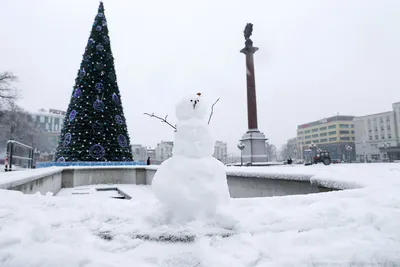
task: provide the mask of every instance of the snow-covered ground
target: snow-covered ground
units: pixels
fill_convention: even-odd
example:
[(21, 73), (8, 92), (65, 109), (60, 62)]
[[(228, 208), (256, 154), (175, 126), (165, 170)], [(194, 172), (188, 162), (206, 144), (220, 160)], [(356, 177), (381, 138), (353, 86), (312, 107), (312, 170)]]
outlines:
[[(252, 199), (233, 199), (225, 212), (234, 217), (237, 223), (232, 230), (225, 230), (211, 222), (192, 222), (185, 225), (166, 225), (166, 217), (148, 186), (118, 185), (120, 189), (132, 196), (131, 201), (96, 197), (92, 194), (72, 197), (60, 192), (59, 196), (24, 195), (20, 192), (0, 190), (0, 266), (10, 267), (47, 266), (67, 267), (78, 266), (92, 267), (121, 266), (202, 266), (206, 267), (265, 266), (400, 266), (400, 164), (344, 164), (330, 166), (294, 167), (287, 166), (258, 168), (228, 168), (228, 172), (247, 172), (268, 173), (307, 174), (339, 184), (353, 184), (356, 189), (316, 194)], [(136, 235), (157, 236), (168, 233), (176, 235), (195, 234), (199, 237), (192, 243), (164, 243), (147, 241), (132, 237)], [(113, 236), (112, 240), (101, 239), (97, 234), (109, 231)], [(205, 235), (222, 231), (234, 234), (228, 237)]]

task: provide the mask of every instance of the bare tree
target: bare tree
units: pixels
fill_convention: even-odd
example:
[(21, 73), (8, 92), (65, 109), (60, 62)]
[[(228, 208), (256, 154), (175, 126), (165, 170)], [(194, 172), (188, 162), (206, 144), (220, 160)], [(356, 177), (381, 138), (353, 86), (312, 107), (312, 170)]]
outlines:
[(282, 145), (279, 152), (281, 158), (282, 157), (284, 159), (291, 159), (294, 155), (295, 154), (296, 146), (294, 144), (290, 144), (289, 143)]
[(0, 109), (4, 103), (9, 103), (9, 102), (14, 100), (18, 97), (18, 93), (17, 89), (12, 86), (13, 82), (17, 81), (17, 76), (10, 72), (4, 72), (0, 73)]
[(277, 157), (277, 150), (275, 145), (271, 144), (268, 142), (266, 142), (266, 151), (268, 158), (269, 161), (276, 160), (277, 160), (276, 155)]
[(43, 134), (39, 127), (34, 124), (29, 114), (27, 113), (17, 105), (13, 102), (9, 102), (9, 108), (5, 111), (4, 116), (0, 117), (0, 127), (2, 130), (0, 133), (0, 145), (3, 147), (8, 140), (16, 140), (20, 142), (24, 143), (30, 146), (37, 148), (40, 143), (40, 140)]

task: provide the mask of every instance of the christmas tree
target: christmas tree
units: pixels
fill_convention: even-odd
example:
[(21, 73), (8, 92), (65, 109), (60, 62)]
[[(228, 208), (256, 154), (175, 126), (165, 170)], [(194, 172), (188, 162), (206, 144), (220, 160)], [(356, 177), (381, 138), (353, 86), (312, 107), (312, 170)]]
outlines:
[(131, 148), (120, 95), (108, 33), (107, 22), (104, 12), (104, 7), (101, 1), (98, 10), (85, 51), (81, 65), (76, 78), (70, 102), (64, 122), (64, 126), (61, 132), (61, 136), (56, 153), (55, 160), (60, 162), (67, 161), (131, 161), (132, 157)]

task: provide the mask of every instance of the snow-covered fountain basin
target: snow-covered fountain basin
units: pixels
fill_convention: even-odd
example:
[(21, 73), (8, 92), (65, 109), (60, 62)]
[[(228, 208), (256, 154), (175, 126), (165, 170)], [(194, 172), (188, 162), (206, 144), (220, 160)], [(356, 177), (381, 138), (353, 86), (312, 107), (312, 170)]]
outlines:
[[(325, 193), (263, 198), (237, 198), (231, 200), (231, 214), (238, 222), (229, 237), (207, 236), (214, 228), (202, 221), (194, 221), (182, 227), (167, 226), (161, 222), (162, 216), (149, 186), (118, 185), (133, 197), (128, 201), (91, 197), (53, 197), (23, 194), (10, 190), (0, 190), (0, 262), (5, 266), (96, 266), (107, 267), (136, 265), (150, 267), (162, 266), (199, 267), (252, 266), (256, 267), (273, 266), (397, 266), (400, 259), (400, 233), (398, 225), (400, 218), (400, 164), (344, 164), (327, 167), (319, 166), (284, 168), (226, 168), (229, 177), (236, 173), (260, 179), (267, 177), (287, 179), (303, 179), (314, 184), (335, 187), (339, 189), (358, 188), (354, 190), (343, 190)], [(2, 188), (31, 183), (54, 185), (61, 187), (63, 180), (78, 184), (72, 177), (83, 177), (84, 172), (78, 169), (66, 170), (55, 168), (0, 175), (0, 181)], [(136, 238), (135, 234), (147, 235), (171, 232), (177, 235), (186, 231), (196, 236), (191, 243), (166, 243)], [(143, 168), (136, 170), (135, 182), (144, 184), (155, 170)], [(94, 183), (104, 183), (95, 172), (86, 169), (87, 181)], [(114, 234), (109, 240), (101, 239), (98, 234), (110, 231)], [(115, 178), (114, 183), (124, 182)], [(123, 173), (114, 169), (114, 173)]]
[[(0, 175), (0, 189), (8, 189), (20, 191), (29, 194), (38, 192), (45, 194), (48, 192), (55, 194), (62, 188), (69, 188), (88, 185), (105, 184), (124, 184), (151, 185), (154, 176), (158, 168), (157, 166), (113, 166), (79, 167), (53, 167), (40, 169), (15, 172)], [(291, 168), (286, 168), (282, 166), (274, 172), (268, 172), (270, 167), (259, 167), (247, 168), (233, 167), (227, 168), (227, 178), (229, 190), (231, 198), (242, 198), (261, 197), (280, 196), (323, 192), (342, 189), (333, 184), (321, 184), (316, 181), (311, 181), (312, 173), (305, 173), (301, 171), (294, 173), (285, 174), (285, 170), (290, 172)]]

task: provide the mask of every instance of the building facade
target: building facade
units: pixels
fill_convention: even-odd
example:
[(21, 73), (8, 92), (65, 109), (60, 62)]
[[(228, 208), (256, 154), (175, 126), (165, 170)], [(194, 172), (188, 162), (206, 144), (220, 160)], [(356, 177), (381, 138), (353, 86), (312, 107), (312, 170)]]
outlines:
[(214, 157), (224, 163), (228, 162), (227, 161), (228, 154), (227, 153), (227, 143), (220, 141), (216, 141), (214, 147), (214, 152), (213, 157)]
[(356, 155), (357, 160), (364, 162), (400, 160), (400, 102), (392, 104), (392, 111), (357, 117), (354, 118)]
[(305, 155), (304, 151), (310, 150), (310, 146), (314, 146), (317, 149), (325, 150), (329, 152), (332, 159), (345, 160), (355, 160), (355, 133), (353, 120), (354, 116), (338, 115), (312, 122), (300, 125), (297, 128), (297, 151), (300, 151), (300, 157), (303, 159)]
[(45, 149), (47, 151), (44, 151), (48, 158), (49, 158), (54, 154), (59, 142), (62, 127), (63, 127), (66, 112), (54, 109), (44, 110), (46, 109), (41, 109), (36, 112), (28, 113), (32, 121), (35, 125), (42, 130), (43, 134), (42, 142), (47, 142), (47, 144), (42, 144), (42, 149)]
[(171, 157), (172, 157), (172, 153), (173, 147), (174, 146), (172, 141), (160, 141), (162, 142), (158, 143), (156, 148), (155, 149), (155, 160), (160, 163)]
[(60, 133), (63, 126), (65, 115), (66, 113), (63, 111), (53, 109), (49, 109), (48, 111), (44, 109), (40, 109), (38, 112), (34, 112), (30, 113), (33, 122), (37, 124), (39, 128), (46, 132), (58, 132)]

